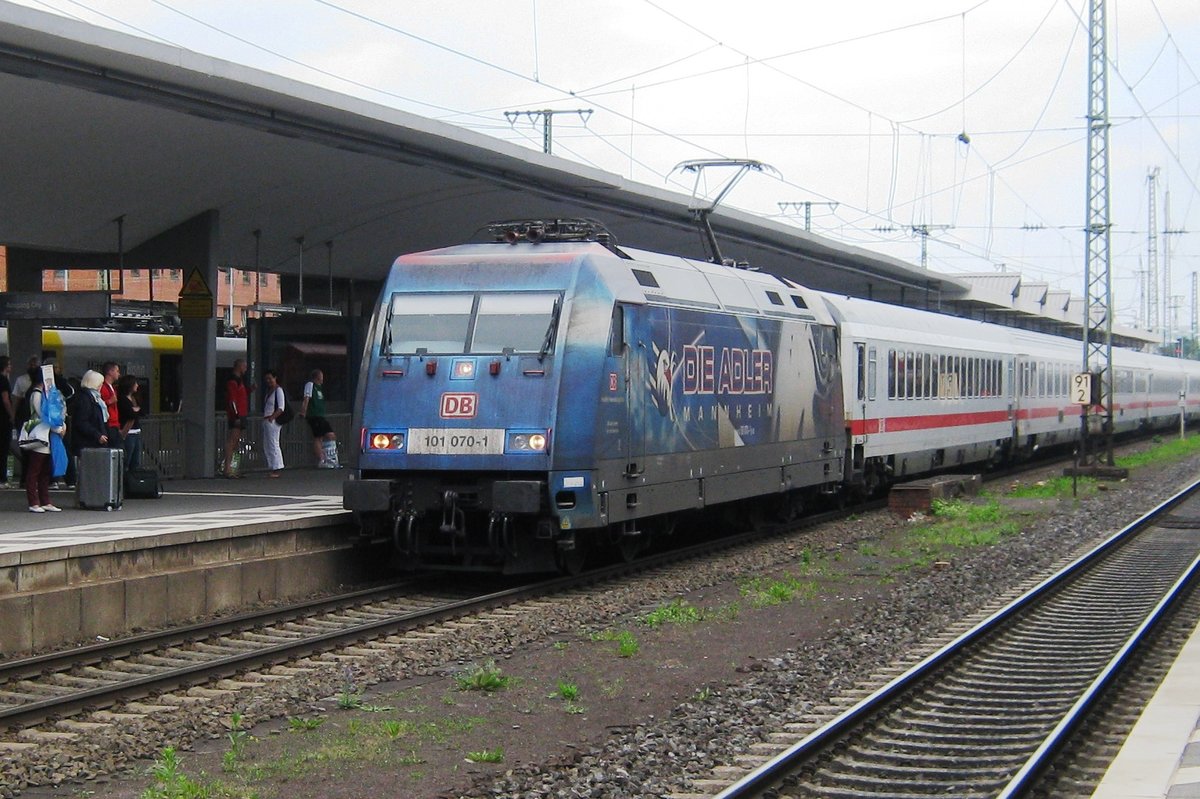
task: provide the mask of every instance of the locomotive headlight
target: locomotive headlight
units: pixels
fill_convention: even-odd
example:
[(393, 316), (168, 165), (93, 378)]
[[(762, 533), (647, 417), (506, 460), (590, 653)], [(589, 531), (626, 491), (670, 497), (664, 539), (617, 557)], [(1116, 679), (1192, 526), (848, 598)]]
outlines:
[(404, 433), (373, 433), (369, 439), (370, 448), (374, 450), (393, 450), (402, 449), (404, 445)]
[(547, 445), (547, 434), (543, 432), (511, 431), (507, 434), (506, 451), (512, 453), (540, 453), (545, 452)]

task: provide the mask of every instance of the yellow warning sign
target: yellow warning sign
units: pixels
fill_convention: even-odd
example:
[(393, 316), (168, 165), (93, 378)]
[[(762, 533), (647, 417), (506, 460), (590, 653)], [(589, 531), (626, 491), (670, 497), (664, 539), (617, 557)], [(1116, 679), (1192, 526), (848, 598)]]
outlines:
[(178, 304), (179, 317), (185, 319), (206, 319), (215, 317), (215, 304), (212, 292), (199, 270), (192, 270), (189, 274), (180, 293)]
[(181, 297), (204, 298), (212, 299), (213, 295), (211, 290), (201, 274), (199, 270), (191, 270), (180, 293)]

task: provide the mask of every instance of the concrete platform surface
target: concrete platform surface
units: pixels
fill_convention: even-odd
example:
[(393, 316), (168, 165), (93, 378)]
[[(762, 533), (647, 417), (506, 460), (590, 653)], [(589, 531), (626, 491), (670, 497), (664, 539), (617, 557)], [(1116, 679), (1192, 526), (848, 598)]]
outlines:
[(63, 510), (59, 513), (30, 513), (23, 488), (0, 489), (0, 555), (48, 547), (70, 546), (90, 541), (129, 538), (190, 530), (245, 526), (279, 514), (341, 516), (348, 522), (351, 514), (341, 508), (342, 483), (346, 478), (347, 471), (309, 469), (284, 470), (279, 478), (268, 478), (266, 472), (252, 473), (241, 479), (208, 479), (163, 481), (164, 496), (159, 499), (126, 499), (121, 509), (110, 511), (77, 508), (73, 489), (51, 489), (51, 501)]
[(1150, 703), (1142, 714), (1094, 794), (1092, 799), (1200, 799), (1200, 666), (1200, 628), (1196, 628)]

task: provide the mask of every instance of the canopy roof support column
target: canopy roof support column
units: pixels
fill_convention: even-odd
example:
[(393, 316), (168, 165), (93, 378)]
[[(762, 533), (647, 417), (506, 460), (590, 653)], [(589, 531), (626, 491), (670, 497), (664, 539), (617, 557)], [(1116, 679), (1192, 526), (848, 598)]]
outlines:
[[(181, 411), (184, 423), (184, 477), (189, 478), (213, 477), (215, 473), (216, 454), (214, 400), (218, 389), (216, 385), (216, 318), (211, 315), (207, 318), (183, 318), (183, 353), (181, 383), (182, 397)], [(210, 209), (157, 236), (138, 247), (131, 255), (165, 266), (182, 269), (186, 278), (193, 272), (198, 272), (210, 289), (218, 284), (217, 255), (219, 227), (219, 213)]]

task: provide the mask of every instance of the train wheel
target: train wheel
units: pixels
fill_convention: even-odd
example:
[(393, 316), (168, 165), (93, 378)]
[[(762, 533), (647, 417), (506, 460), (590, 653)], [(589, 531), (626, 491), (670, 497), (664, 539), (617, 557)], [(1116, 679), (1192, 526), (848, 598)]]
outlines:
[(638, 535), (622, 535), (618, 540), (616, 546), (622, 561), (628, 563), (636, 559), (646, 548), (648, 541), (647, 536), (643, 533)]
[(583, 570), (587, 557), (587, 548), (584, 539), (577, 536), (574, 540), (574, 546), (568, 549), (556, 546), (555, 557), (556, 565), (560, 573), (572, 576), (580, 574)]
[(773, 510), (774, 520), (783, 523), (790, 523), (804, 515), (806, 503), (802, 490), (794, 489), (777, 498)]

